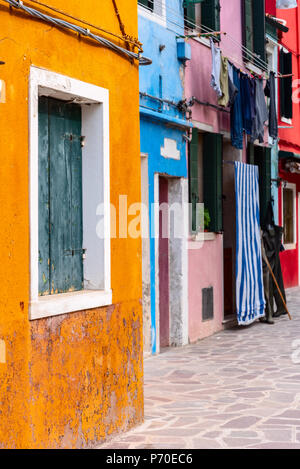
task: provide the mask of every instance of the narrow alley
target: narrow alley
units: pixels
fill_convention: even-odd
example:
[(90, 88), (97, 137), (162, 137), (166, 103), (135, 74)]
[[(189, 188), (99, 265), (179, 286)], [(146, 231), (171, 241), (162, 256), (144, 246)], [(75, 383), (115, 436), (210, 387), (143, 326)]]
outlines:
[(251, 448), (266, 449), (271, 448), (300, 449), (300, 288), (295, 288), (287, 291), (288, 304), (294, 320), (290, 321), (286, 315), (276, 320), (275, 325), (268, 325), (257, 322), (249, 327), (223, 331), (196, 344), (177, 349), (170, 349), (166, 352), (145, 360), (145, 423), (137, 428), (106, 443), (100, 448), (130, 449), (149, 448), (185, 448), (194, 449)]

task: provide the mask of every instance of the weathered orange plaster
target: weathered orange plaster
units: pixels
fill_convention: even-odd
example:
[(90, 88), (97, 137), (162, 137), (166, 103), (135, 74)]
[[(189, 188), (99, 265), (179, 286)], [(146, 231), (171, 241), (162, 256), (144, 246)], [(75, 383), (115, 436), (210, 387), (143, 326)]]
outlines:
[[(128, 204), (140, 201), (139, 111), (138, 66), (110, 51), (75, 35), (30, 18), (15, 10), (11, 10), (0, 0), (0, 59), (7, 63), (0, 67), (0, 78), (6, 83), (6, 103), (0, 104), (0, 205), (1, 221), (0, 228), (1, 250), (0, 277), (0, 338), (5, 344), (5, 363), (0, 363), (0, 448), (24, 448), (91, 447), (102, 441), (110, 434), (128, 429), (143, 420), (143, 401), (141, 239), (111, 239), (111, 258), (113, 306), (33, 321), (28, 320), (29, 288), (29, 175), (28, 128), (28, 83), (30, 66), (34, 65), (109, 89), (110, 97), (110, 142), (111, 202), (118, 208), (118, 194), (128, 194)], [(116, 33), (121, 34), (111, 1), (77, 0), (48, 0), (51, 5)], [(137, 0), (118, 0), (119, 10), (128, 34), (137, 36)], [(38, 7), (28, 0), (27, 5)]]

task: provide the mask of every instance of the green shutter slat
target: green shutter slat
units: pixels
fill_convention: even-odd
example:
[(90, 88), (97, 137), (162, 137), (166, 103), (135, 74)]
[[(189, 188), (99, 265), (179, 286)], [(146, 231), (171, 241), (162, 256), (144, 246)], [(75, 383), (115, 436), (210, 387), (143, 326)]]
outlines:
[(220, 31), (220, 1), (218, 0), (204, 0), (204, 1), (201, 7), (201, 20), (202, 24), (208, 28), (212, 29), (214, 31)]
[(204, 201), (204, 205), (209, 211), (211, 221), (210, 224), (210, 230), (213, 232), (219, 232), (223, 231), (223, 199), (222, 195), (223, 191), (223, 177), (222, 173), (223, 153), (223, 138), (221, 134), (206, 133), (203, 138), (203, 172), (204, 178), (203, 183)]
[(70, 146), (72, 184), (71, 187), (71, 231), (72, 247), (75, 251), (73, 256), (71, 256), (72, 262), (72, 286), (75, 290), (79, 290), (83, 288), (83, 258), (82, 254), (83, 240), (83, 227), (82, 204), (82, 158), (81, 135), (81, 108), (78, 106), (73, 106), (68, 108), (72, 134), (74, 138), (68, 142)]
[(50, 288), (50, 271), (49, 260), (50, 256), (49, 233), (49, 154), (48, 113), (48, 102), (47, 98), (40, 97), (39, 100), (39, 115), (38, 119), (39, 137), (38, 143), (39, 147), (39, 192), (38, 196), (39, 204), (39, 276), (39, 295), (49, 294)]
[[(253, 51), (253, 17), (252, 0), (244, 0), (243, 3), (243, 15), (244, 19), (243, 30), (243, 38), (244, 46), (251, 51)], [(250, 54), (247, 58), (250, 60), (251, 59)]]
[[(265, 37), (266, 33), (266, 29), (265, 22), (266, 24), (265, 15), (265, 2), (261, 0), (253, 0), (253, 25), (256, 25), (253, 29), (254, 33), (253, 40), (253, 48), (255, 53), (259, 55), (260, 59), (265, 62), (266, 58), (266, 39)], [(260, 66), (259, 62), (257, 62), (257, 65)]]
[(199, 201), (199, 193), (198, 170), (198, 130), (193, 128), (192, 133), (192, 140), (189, 146), (189, 200), (192, 205), (192, 215), (191, 213), (192, 219), (191, 224), (193, 233), (197, 232), (198, 228), (197, 223), (197, 204)]

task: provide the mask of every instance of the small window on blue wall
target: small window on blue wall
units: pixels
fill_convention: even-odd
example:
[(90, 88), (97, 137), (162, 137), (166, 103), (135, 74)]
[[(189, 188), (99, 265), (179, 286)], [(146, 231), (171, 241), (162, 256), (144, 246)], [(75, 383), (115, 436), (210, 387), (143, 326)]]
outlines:
[(151, 11), (155, 10), (154, 9), (154, 1), (156, 0), (138, 0), (138, 4), (145, 7), (146, 8)]

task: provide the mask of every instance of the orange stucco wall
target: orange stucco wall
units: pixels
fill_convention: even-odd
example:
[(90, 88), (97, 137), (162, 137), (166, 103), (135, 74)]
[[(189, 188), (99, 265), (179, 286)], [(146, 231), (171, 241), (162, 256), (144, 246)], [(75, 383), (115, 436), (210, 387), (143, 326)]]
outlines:
[[(0, 336), (2, 355), (0, 362), (0, 448), (25, 448), (88, 447), (102, 441), (109, 434), (127, 429), (143, 420), (143, 411), (141, 243), (140, 239), (111, 239), (111, 258), (113, 306), (33, 321), (28, 321), (29, 286), (29, 240), (28, 121), (28, 83), (30, 66), (34, 65), (109, 89), (110, 95), (110, 140), (111, 202), (118, 208), (118, 194), (128, 194), (128, 204), (140, 201), (139, 111), (138, 100), (138, 66), (108, 50), (68, 32), (64, 32), (9, 8), (0, 0), (0, 59), (7, 63), (0, 67), (0, 78), (6, 82), (6, 104), (0, 104), (0, 208), (1, 214), (0, 233), (1, 245), (0, 282)], [(116, 33), (120, 33), (111, 0), (96, 2), (92, 0), (50, 0), (51, 5)], [(137, 0), (118, 0), (119, 10), (128, 35), (137, 36)], [(38, 7), (29, 0), (24, 4)], [(2, 364), (4, 346), (6, 362)]]

